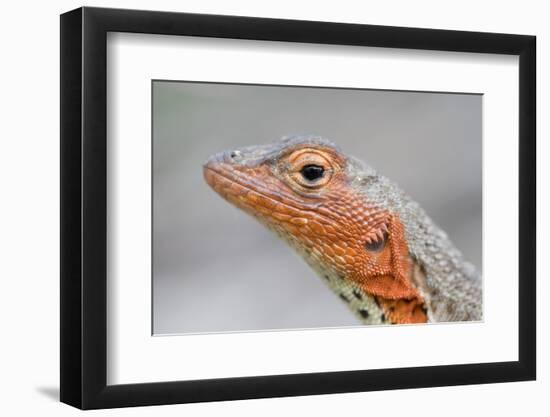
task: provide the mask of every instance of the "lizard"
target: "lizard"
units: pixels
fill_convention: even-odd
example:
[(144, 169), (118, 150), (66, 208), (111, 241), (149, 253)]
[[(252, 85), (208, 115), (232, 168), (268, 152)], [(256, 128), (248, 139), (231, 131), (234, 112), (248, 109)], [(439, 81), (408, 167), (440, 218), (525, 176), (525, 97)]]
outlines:
[(343, 153), (339, 146), (322, 137), (311, 135), (285, 137), (270, 144), (243, 147), (214, 154), (203, 164), (203, 176), (208, 185), (224, 199), (256, 218), (294, 248), (351, 310), (363, 324), (408, 324), (459, 321), (480, 321), (482, 317), (482, 287), (481, 276), (472, 264), (466, 261), (444, 231), (433, 222), (423, 209), (393, 182), (359, 159)]

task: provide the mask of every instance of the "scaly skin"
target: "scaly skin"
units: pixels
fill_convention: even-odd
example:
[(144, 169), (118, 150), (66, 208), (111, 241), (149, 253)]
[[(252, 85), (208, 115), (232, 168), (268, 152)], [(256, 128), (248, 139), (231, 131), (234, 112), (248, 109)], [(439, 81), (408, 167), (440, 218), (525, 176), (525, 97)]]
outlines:
[(365, 324), (396, 324), (452, 321), (481, 320), (481, 278), (471, 264), (467, 263), (445, 235), (429, 218), (422, 209), (389, 180), (354, 158), (344, 155), (336, 145), (320, 137), (306, 136), (285, 138), (273, 144), (247, 147), (213, 155), (204, 166), (204, 176), (208, 184), (226, 200), (255, 217), (286, 241), (325, 279), (329, 286)]

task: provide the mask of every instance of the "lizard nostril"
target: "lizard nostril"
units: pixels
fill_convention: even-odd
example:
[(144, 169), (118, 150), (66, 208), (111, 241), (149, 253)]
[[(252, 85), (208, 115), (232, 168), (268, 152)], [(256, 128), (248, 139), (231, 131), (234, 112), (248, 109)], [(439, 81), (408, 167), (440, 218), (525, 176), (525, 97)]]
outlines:
[(241, 155), (240, 151), (236, 150), (232, 151), (231, 150), (229, 157), (230, 155), (230, 159), (234, 159), (233, 160), (237, 158)]

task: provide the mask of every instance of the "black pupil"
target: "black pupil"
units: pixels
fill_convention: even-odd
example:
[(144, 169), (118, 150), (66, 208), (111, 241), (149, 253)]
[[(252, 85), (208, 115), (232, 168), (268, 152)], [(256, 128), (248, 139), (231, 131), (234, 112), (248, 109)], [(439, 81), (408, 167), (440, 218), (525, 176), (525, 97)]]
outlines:
[(321, 166), (311, 164), (303, 167), (300, 172), (305, 179), (309, 181), (314, 181), (320, 178), (324, 175), (324, 168)]

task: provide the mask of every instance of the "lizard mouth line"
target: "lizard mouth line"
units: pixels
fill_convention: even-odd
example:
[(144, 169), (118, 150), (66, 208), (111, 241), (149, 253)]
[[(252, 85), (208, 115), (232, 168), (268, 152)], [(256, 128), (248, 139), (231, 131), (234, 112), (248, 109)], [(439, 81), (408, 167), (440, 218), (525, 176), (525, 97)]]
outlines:
[[(307, 212), (324, 219), (332, 224), (333, 224), (333, 220), (324, 216), (311, 209), (305, 209), (282, 201), (262, 190), (260, 185), (258, 188), (253, 188), (249, 185), (244, 183), (243, 179), (233, 172), (223, 172), (223, 171), (209, 166), (205, 166), (204, 169), (209, 171), (216, 176), (220, 177), (229, 182), (237, 185), (250, 192), (255, 193), (275, 203), (296, 211), (303, 212)], [(215, 181), (209, 185), (214, 186), (218, 180), (213, 180)]]

